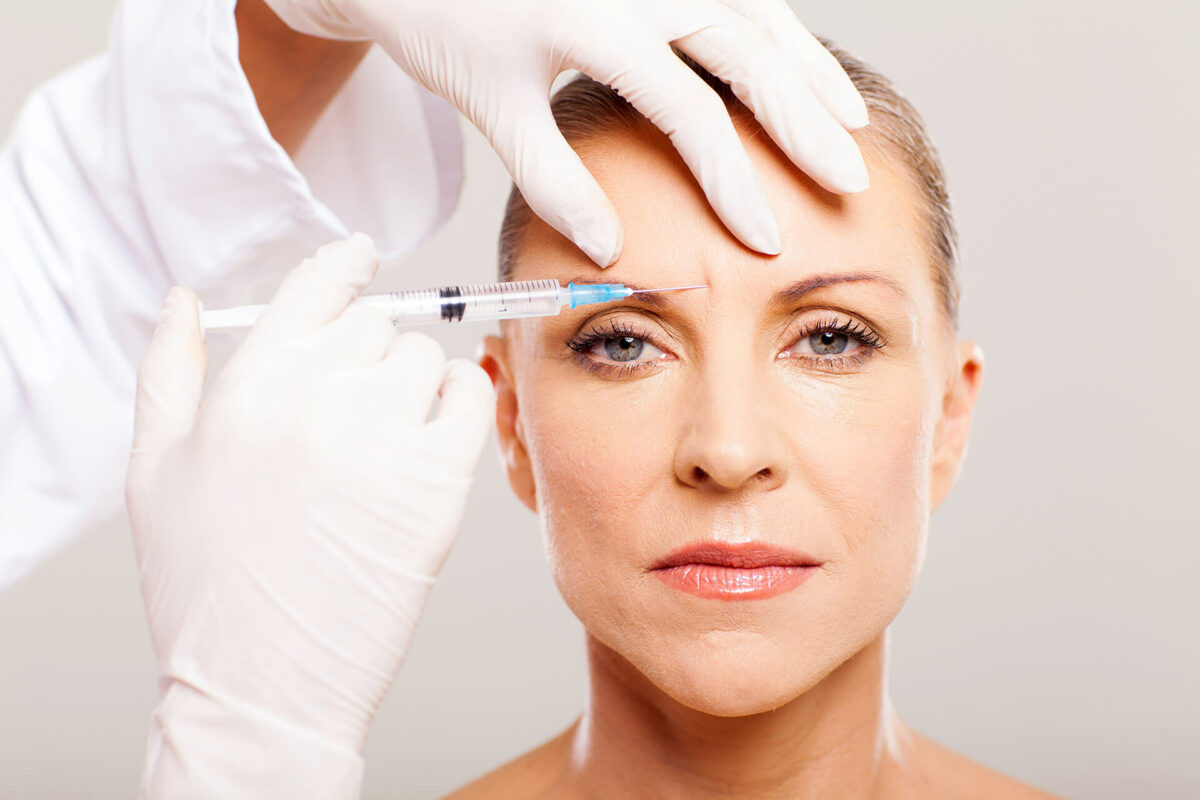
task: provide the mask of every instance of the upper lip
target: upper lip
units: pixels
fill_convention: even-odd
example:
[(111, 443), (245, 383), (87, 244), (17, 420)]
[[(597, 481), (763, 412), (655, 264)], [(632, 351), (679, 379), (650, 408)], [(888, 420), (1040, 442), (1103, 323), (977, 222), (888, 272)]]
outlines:
[(801, 551), (761, 542), (731, 543), (710, 540), (690, 543), (673, 551), (653, 565), (652, 569), (662, 569), (693, 564), (705, 564), (750, 569), (771, 566), (819, 566), (822, 562)]

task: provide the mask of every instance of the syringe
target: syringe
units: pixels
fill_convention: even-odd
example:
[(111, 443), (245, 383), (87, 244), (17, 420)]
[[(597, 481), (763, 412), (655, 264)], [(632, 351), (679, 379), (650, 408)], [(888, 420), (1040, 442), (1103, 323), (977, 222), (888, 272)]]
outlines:
[[(386, 294), (362, 296), (355, 301), (381, 310), (397, 325), (415, 325), (442, 322), (497, 320), (558, 315), (564, 306), (576, 307), (588, 304), (610, 302), (637, 294), (708, 288), (704, 285), (655, 289), (633, 289), (617, 283), (578, 284), (573, 282), (564, 287), (554, 279), (546, 280), (460, 285), (431, 289), (395, 291)], [(201, 312), (203, 330), (251, 327), (265, 310), (266, 305), (254, 305)]]

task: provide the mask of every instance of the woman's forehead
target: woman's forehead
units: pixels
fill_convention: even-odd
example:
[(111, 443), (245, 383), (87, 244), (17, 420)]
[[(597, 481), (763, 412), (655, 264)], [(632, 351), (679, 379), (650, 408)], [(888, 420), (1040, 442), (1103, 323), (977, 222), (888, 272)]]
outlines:
[(605, 271), (594, 266), (572, 243), (535, 217), (517, 247), (513, 280), (541, 278), (609, 280), (650, 287), (701, 282), (773, 293), (796, 282), (827, 274), (872, 273), (906, 287), (925, 313), (933, 300), (934, 288), (918, 199), (908, 180), (884, 160), (865, 152), (873, 185), (862, 194), (843, 196), (827, 193), (795, 167), (765, 134), (743, 134), (743, 140), (779, 224), (784, 252), (769, 258), (744, 247), (721, 223), (689, 171), (664, 135), (621, 132), (600, 135), (578, 146), (579, 154), (615, 207), (623, 227), (624, 241), (621, 259)]

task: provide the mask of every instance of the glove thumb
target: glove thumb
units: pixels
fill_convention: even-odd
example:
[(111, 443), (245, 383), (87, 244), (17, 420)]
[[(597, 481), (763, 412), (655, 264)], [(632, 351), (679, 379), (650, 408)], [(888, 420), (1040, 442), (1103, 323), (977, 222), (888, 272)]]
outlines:
[(162, 320), (154, 332), (146, 354), (139, 369), (132, 456), (136, 460), (156, 456), (191, 431), (199, 405), (208, 365), (208, 357), (201, 333), (199, 300), (194, 293), (184, 287), (173, 287), (166, 298)]

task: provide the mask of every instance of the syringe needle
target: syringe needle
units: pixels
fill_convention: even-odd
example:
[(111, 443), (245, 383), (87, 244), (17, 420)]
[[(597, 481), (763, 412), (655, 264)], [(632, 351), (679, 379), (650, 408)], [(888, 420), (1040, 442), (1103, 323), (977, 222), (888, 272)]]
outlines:
[(708, 288), (707, 285), (697, 285), (695, 286), (673, 287), (667, 288), (649, 289), (633, 290), (631, 294), (677, 291)]

